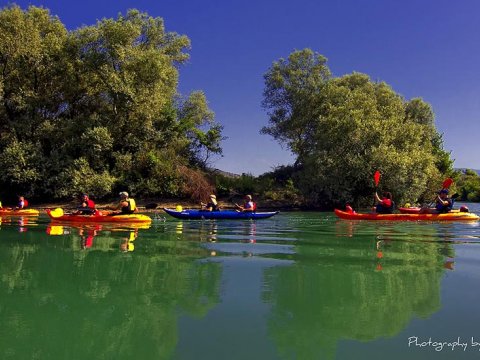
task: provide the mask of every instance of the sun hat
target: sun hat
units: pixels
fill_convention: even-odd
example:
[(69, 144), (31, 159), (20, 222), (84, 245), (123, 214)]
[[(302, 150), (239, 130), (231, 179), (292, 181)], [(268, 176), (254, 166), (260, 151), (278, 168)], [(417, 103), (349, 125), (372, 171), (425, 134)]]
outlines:
[(128, 197), (129, 196), (127, 192), (123, 191), (124, 192), (120, 192), (119, 195), (120, 196)]
[(251, 195), (250, 195), (246, 195), (245, 197), (250, 199), (251, 201), (252, 197)]
[(211, 193), (210, 198), (216, 199), (216, 197), (213, 193), (212, 195)]

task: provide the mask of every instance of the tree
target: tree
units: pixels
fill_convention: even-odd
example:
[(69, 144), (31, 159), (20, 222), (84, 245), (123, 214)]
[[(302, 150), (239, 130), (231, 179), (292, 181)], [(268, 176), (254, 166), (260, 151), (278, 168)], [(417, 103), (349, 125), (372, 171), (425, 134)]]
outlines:
[[(433, 142), (436, 134), (433, 124), (433, 114), (429, 105), (418, 99), (407, 102), (384, 82), (374, 82), (365, 74), (355, 73), (332, 79), (323, 57), (307, 49), (291, 53), (288, 61), (282, 60), (271, 67), (265, 76), (264, 106), (269, 110), (269, 126), (263, 129), (263, 133), (269, 134), (289, 147), (297, 157), (296, 164), (302, 168), (297, 174), (296, 183), (311, 204), (330, 207), (337, 202), (370, 200), (373, 190), (372, 176), (376, 169), (383, 173), (381, 187), (393, 192), (397, 200), (416, 199), (426, 190), (428, 180), (441, 178), (436, 162), (439, 158)], [(300, 67), (298, 58), (303, 59)]]
[[(29, 193), (58, 197), (71, 197), (80, 188), (97, 188), (99, 194), (118, 187), (135, 189), (137, 195), (181, 195), (183, 187), (178, 182), (185, 172), (183, 166), (204, 167), (213, 154), (221, 154), (222, 126), (216, 122), (203, 92), (197, 91), (183, 98), (178, 92), (179, 67), (188, 59), (189, 40), (186, 36), (166, 31), (162, 18), (154, 18), (133, 9), (115, 19), (103, 19), (96, 24), (68, 32), (58, 18), (51, 16), (48, 10), (31, 6), (26, 12), (14, 5), (0, 11), (0, 155), (0, 166), (6, 167), (16, 160), (23, 171), (11, 167), (12, 171), (24, 180), (4, 176), (0, 181), (6, 191), (28, 188)], [(80, 179), (73, 187), (72, 180), (84, 176), (96, 179)]]
[(330, 71), (326, 65), (327, 59), (321, 55), (309, 49), (305, 49), (291, 53), (287, 60), (282, 59), (274, 63), (268, 72), (264, 75), (265, 83), (263, 106), (267, 111), (270, 117), (270, 125), (263, 128), (261, 132), (272, 136), (281, 143), (285, 145), (298, 155), (297, 162), (301, 163), (311, 148), (311, 135), (315, 128), (315, 121), (318, 117), (318, 110), (315, 106), (321, 93), (322, 89), (331, 77)]

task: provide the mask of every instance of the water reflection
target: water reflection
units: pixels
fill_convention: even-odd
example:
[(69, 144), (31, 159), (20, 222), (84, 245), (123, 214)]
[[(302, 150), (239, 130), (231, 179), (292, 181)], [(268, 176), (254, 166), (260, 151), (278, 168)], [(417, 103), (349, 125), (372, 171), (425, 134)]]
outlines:
[(51, 223), (36, 232), (34, 237), (13, 236), (13, 226), (2, 228), (3, 239), (0, 243), (0, 323), (0, 358), (14, 358), (23, 359), (38, 358), (61, 359), (68, 358), (85, 359), (89, 358), (128, 359), (136, 358), (147, 359), (170, 358), (174, 352), (177, 344), (178, 319), (182, 314), (195, 318), (204, 317), (220, 300), (220, 283), (222, 268), (219, 263), (202, 261), (206, 253), (204, 249), (194, 249), (190, 246), (178, 247), (169, 243), (169, 236), (160, 236), (152, 229), (98, 225), (78, 226)]
[[(346, 339), (369, 341), (383, 337), (393, 337), (401, 332), (414, 317), (428, 318), (440, 309), (440, 294), (442, 277), (445, 271), (453, 267), (454, 249), (451, 241), (454, 237), (452, 230), (454, 225), (417, 224), (411, 225), (388, 223), (379, 224), (339, 221), (334, 225), (335, 233), (320, 238), (299, 240), (295, 245), (296, 261), (290, 266), (272, 267), (265, 270), (264, 278), (268, 283), (264, 290), (264, 298), (273, 306), (268, 320), (270, 334), (274, 339), (283, 358), (318, 358), (335, 359), (339, 341)], [(311, 246), (314, 241), (320, 246)]]
[(24, 232), (28, 231), (29, 227), (36, 226), (38, 225), (38, 216), (14, 216), (2, 215), (4, 216), (0, 216), (0, 225), (16, 226), (19, 232)]

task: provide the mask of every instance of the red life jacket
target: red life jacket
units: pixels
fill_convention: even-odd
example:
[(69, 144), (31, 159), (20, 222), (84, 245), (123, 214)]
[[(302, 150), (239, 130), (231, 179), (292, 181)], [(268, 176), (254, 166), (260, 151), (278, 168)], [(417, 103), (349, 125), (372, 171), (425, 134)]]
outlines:
[(24, 199), (23, 202), (24, 203), (23, 207), (25, 208), (29, 205), (28, 200)]

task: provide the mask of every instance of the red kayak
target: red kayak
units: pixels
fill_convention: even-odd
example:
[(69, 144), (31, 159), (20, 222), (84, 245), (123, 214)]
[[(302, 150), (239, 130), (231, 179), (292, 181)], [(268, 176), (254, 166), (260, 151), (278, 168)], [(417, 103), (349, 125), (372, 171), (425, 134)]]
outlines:
[(465, 212), (453, 212), (438, 214), (421, 214), (417, 213), (405, 214), (389, 214), (367, 213), (350, 213), (335, 209), (335, 215), (342, 219), (351, 220), (378, 220), (401, 221), (478, 221), (479, 216), (473, 213)]

